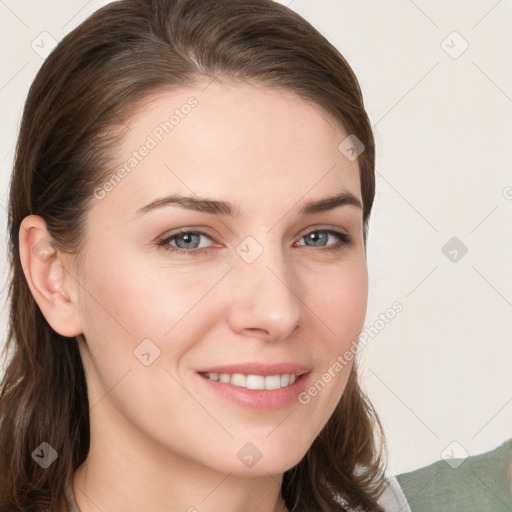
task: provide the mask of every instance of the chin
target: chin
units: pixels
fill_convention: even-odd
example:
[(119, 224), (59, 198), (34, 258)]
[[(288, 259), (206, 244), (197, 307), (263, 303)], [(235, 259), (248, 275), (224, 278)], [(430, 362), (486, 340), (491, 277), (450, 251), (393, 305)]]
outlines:
[(237, 449), (236, 456), (236, 460), (225, 469), (228, 472), (242, 476), (257, 476), (280, 475), (297, 465), (303, 458), (309, 447), (308, 445), (305, 449), (299, 450), (297, 445), (294, 446), (294, 441), (292, 437), (288, 441), (273, 445), (267, 442), (265, 447), (257, 450), (256, 445), (257, 441), (253, 444), (249, 442), (242, 445), (242, 447)]

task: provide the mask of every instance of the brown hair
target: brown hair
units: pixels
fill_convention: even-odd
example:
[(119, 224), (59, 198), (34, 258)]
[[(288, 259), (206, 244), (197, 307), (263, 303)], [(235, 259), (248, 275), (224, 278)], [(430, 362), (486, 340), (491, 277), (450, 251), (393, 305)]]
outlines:
[[(107, 4), (65, 37), (45, 61), (30, 89), (23, 112), (10, 191), (9, 215), (11, 276), (9, 281), (10, 321), (4, 357), (9, 349), (13, 350), (0, 387), (0, 507), (6, 511), (60, 510), (64, 505), (64, 491), (77, 467), (86, 459), (89, 447), (89, 410), (86, 381), (76, 338), (62, 337), (50, 327), (30, 292), (20, 262), (18, 239), (21, 220), (32, 213), (44, 218), (55, 249), (80, 256), (86, 228), (85, 217), (95, 190), (109, 175), (114, 152), (123, 134), (123, 123), (145, 99), (156, 93), (221, 77), (253, 82), (290, 91), (320, 106), (338, 123), (364, 143), (365, 151), (358, 157), (363, 205), (364, 242), (375, 191), (373, 134), (357, 79), (344, 58), (317, 30), (290, 9), (269, 0), (124, 0)], [(281, 493), (289, 510), (342, 511), (344, 506), (379, 511), (376, 500), (382, 491), (383, 459), (375, 433), (383, 442), (382, 428), (372, 406), (359, 386), (355, 364), (343, 395), (329, 421), (301, 461), (284, 474)], [(58, 462), (43, 470), (32, 458), (31, 453), (45, 440), (58, 452)]]

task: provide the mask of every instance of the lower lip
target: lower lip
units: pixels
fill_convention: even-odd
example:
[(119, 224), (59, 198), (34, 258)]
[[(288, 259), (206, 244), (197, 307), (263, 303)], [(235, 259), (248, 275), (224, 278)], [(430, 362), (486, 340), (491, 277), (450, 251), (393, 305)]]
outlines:
[(310, 373), (309, 372), (296, 378), (295, 382), (291, 385), (281, 388), (273, 390), (255, 390), (210, 379), (198, 373), (199, 378), (215, 392), (224, 398), (229, 400), (242, 407), (262, 411), (278, 410), (289, 406), (298, 402), (298, 397), (307, 387)]

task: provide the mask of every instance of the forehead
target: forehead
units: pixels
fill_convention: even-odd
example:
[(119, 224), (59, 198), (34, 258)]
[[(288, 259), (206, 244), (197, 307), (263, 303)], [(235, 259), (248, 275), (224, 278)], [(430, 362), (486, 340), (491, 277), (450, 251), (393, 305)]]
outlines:
[(105, 199), (122, 204), (133, 211), (145, 200), (154, 200), (157, 194), (179, 192), (218, 197), (249, 206), (257, 200), (260, 208), (266, 203), (269, 207), (277, 200), (295, 202), (306, 195), (310, 198), (343, 189), (360, 198), (359, 170), (357, 161), (349, 161), (337, 148), (348, 134), (344, 128), (333, 122), (319, 106), (303, 99), (288, 91), (243, 83), (230, 83), (213, 81), (185, 89), (162, 92), (149, 98), (126, 123), (128, 130), (121, 144), (116, 150), (116, 159), (111, 172), (123, 175)]

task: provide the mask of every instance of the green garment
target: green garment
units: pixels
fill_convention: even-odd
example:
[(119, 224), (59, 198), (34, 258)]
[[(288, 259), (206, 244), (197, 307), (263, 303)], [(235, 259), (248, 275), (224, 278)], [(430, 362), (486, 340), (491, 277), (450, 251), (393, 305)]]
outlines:
[(411, 472), (398, 475), (397, 479), (406, 497), (412, 512), (512, 512), (512, 438), (494, 450), (480, 455), (468, 457), (455, 470), (454, 468), (462, 459), (452, 459), (449, 464), (443, 459), (428, 466)]

